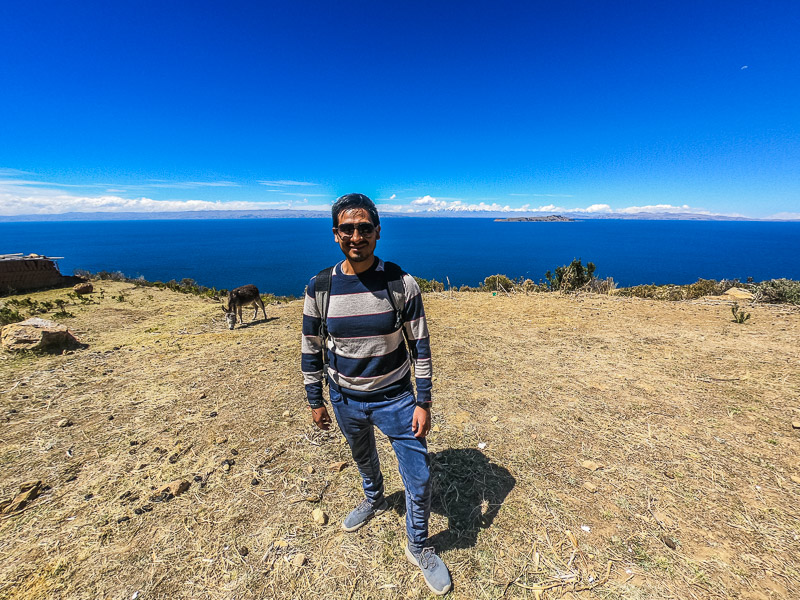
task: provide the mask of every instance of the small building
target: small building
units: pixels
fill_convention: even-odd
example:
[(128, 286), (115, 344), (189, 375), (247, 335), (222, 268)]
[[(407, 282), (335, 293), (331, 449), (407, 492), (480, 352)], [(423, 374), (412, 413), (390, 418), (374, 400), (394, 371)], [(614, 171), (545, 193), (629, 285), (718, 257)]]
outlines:
[(21, 254), (0, 254), (0, 294), (7, 294), (46, 288), (72, 285), (79, 279), (73, 276), (62, 276), (55, 261), (61, 257), (48, 257), (35, 254), (25, 255)]

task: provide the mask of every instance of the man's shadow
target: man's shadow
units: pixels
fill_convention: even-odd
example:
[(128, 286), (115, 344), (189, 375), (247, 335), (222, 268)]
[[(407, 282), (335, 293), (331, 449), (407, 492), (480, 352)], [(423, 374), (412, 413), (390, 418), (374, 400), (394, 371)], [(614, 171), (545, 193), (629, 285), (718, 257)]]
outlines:
[[(505, 499), (516, 483), (515, 479), (506, 468), (491, 462), (481, 451), (471, 448), (447, 449), (430, 455), (432, 484), (432, 511), (448, 518), (448, 529), (431, 536), (430, 543), (439, 551), (468, 548), (475, 546), (480, 531), (491, 526)], [(387, 498), (391, 507), (402, 515), (405, 511), (405, 493), (399, 490)]]

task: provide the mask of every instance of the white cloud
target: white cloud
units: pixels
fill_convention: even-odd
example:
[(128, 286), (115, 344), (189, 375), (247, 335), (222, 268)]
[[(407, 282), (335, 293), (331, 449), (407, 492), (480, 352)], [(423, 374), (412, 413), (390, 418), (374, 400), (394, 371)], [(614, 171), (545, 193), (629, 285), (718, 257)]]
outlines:
[(117, 196), (106, 196), (90, 197), (61, 194), (26, 196), (14, 196), (0, 191), (0, 214), (8, 216), (14, 215), (59, 214), (71, 212), (170, 212), (212, 210), (255, 210), (270, 207), (288, 207), (287, 203), (269, 202), (214, 202), (198, 200), (154, 200), (146, 197), (136, 198), (124, 198)]
[(800, 220), (800, 212), (780, 212), (769, 216), (767, 219), (784, 220)]
[(585, 212), (590, 213), (594, 213), (611, 212), (611, 207), (607, 204), (593, 204), (586, 208)]
[[(663, 204), (625, 207), (616, 209), (607, 204), (593, 204), (586, 207), (567, 207), (551, 204), (533, 207), (528, 204), (517, 207), (495, 203), (488, 203), (484, 202), (472, 203), (459, 199), (442, 199), (426, 195), (410, 202), (410, 212), (516, 212), (550, 213), (621, 214), (648, 213), (661, 214), (666, 213), (673, 214), (682, 213), (712, 216), (721, 214), (685, 205), (678, 206)], [(772, 218), (797, 218), (776, 216)], [(736, 214), (728, 214), (727, 216), (743, 216)]]
[(697, 214), (712, 214), (708, 211), (697, 209), (692, 209), (689, 205), (676, 206), (665, 204), (657, 204), (659, 205), (632, 206), (612, 211), (627, 214), (631, 213), (648, 212), (671, 213), (678, 213), (691, 212)]
[(396, 199), (396, 194), (392, 194), (389, 199), (392, 200)]
[(252, 210), (268, 208), (288, 208), (289, 202), (215, 202), (199, 200), (155, 200), (147, 197), (127, 198), (108, 192), (96, 195), (83, 195), (66, 192), (62, 190), (40, 187), (42, 183), (19, 180), (0, 180), (0, 215), (58, 214), (72, 212), (168, 212), (210, 210)]

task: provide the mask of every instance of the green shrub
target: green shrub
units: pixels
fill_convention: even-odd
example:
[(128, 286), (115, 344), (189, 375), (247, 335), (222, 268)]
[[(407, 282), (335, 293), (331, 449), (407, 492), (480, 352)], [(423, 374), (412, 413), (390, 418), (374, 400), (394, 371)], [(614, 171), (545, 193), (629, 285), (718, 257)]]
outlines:
[(564, 265), (556, 268), (553, 274), (548, 270), (545, 275), (549, 289), (553, 291), (574, 291), (580, 289), (593, 279), (593, 274), (596, 268), (594, 263), (589, 262), (584, 267), (580, 259), (575, 259), (568, 265)]
[(74, 317), (74, 314), (70, 313), (66, 310), (66, 301), (62, 299), (58, 299), (53, 302), (58, 306), (58, 310), (53, 315), (54, 318), (70, 318)]
[(428, 280), (414, 276), (414, 278), (420, 288), (421, 292), (442, 292), (445, 288), (444, 284), (433, 279)]
[(662, 285), (651, 284), (634, 286), (620, 289), (618, 295), (630, 297), (636, 297), (672, 301), (695, 299), (706, 296), (717, 296), (723, 294), (732, 287), (740, 285), (737, 279), (724, 279), (719, 281), (699, 278), (696, 283), (685, 285), (674, 285), (670, 284)]
[[(84, 270), (76, 270), (75, 274), (88, 279), (95, 279), (121, 281), (131, 283), (141, 287), (152, 287), (160, 289), (169, 289), (176, 292), (190, 294), (202, 297), (216, 299), (227, 296), (229, 290), (203, 286), (190, 278), (184, 278), (179, 282), (173, 279), (165, 283), (160, 281), (147, 281), (143, 276), (133, 279), (127, 277), (120, 272), (99, 271), (96, 275)], [(296, 299), (292, 296), (276, 296), (272, 294), (265, 294), (264, 298), (269, 298), (271, 302), (286, 302)], [(101, 299), (104, 293), (101, 289)]]
[(777, 303), (800, 304), (800, 281), (785, 279), (774, 279), (772, 280), (764, 281), (756, 285), (754, 295), (754, 300), (758, 302), (773, 303)]
[(479, 289), (483, 291), (503, 291), (510, 292), (516, 288), (517, 282), (502, 274), (495, 274), (497, 275), (492, 275), (485, 278)]
[(699, 278), (697, 282), (687, 285), (685, 296), (688, 299), (694, 299), (706, 296), (716, 296), (724, 294), (727, 290), (739, 283), (737, 279), (731, 280), (724, 279), (720, 281)]
[(23, 299), (9, 299), (6, 304), (18, 309), (25, 310), (29, 316), (34, 316), (37, 314), (41, 314), (46, 312), (52, 308), (52, 304), (50, 302), (42, 303), (32, 299), (30, 296)]
[(612, 277), (607, 278), (602, 280), (596, 277), (591, 277), (593, 278), (581, 288), (581, 291), (602, 294), (609, 294), (615, 290), (617, 286)]
[(0, 326), (2, 326), (13, 323), (19, 322), (24, 320), (24, 318), (17, 310), (6, 305), (2, 305), (4, 306), (0, 306)]
[(111, 272), (103, 270), (95, 274), (93, 277), (101, 280), (124, 281), (129, 281), (127, 277), (123, 273), (119, 271)]
[(735, 302), (731, 307), (731, 311), (733, 315), (733, 321), (739, 324), (745, 323), (750, 317), (750, 313), (746, 313), (743, 309), (740, 309), (738, 303)]
[[(296, 298), (289, 296), (278, 296), (269, 292), (268, 294), (262, 294), (261, 298), (264, 304), (273, 304), (286, 303), (290, 302)], [(227, 296), (227, 291), (225, 291), (225, 296)]]
[(650, 299), (666, 300), (671, 301), (682, 300), (686, 297), (684, 291), (680, 286), (668, 285), (643, 284), (620, 289), (616, 294), (626, 297), (634, 297)]

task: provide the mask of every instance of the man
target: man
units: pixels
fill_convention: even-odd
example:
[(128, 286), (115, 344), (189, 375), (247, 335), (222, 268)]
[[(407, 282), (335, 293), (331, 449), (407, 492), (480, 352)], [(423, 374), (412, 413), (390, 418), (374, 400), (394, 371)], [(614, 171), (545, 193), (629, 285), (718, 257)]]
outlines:
[[(385, 263), (373, 254), (380, 236), (379, 215), (373, 202), (362, 194), (348, 194), (339, 198), (332, 207), (334, 237), (344, 255), (343, 261), (312, 278), (307, 288), (303, 318), (302, 365), (306, 392), (314, 423), (325, 431), (332, 421), (323, 400), (322, 382), (327, 379), (331, 404), (338, 424), (348, 443), (361, 475), (365, 498), (343, 521), (343, 529), (351, 533), (388, 509), (374, 434), (376, 426), (389, 438), (398, 460), (406, 498), (407, 559), (422, 570), (427, 585), (435, 594), (444, 595), (451, 589), (451, 578), (445, 565), (428, 544), (428, 525), (431, 495), (431, 481), (426, 439), (431, 423), (431, 358), (428, 332), (419, 287), (413, 278), (391, 263)], [(416, 399), (410, 377), (413, 361), (417, 395)]]

